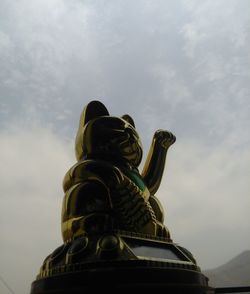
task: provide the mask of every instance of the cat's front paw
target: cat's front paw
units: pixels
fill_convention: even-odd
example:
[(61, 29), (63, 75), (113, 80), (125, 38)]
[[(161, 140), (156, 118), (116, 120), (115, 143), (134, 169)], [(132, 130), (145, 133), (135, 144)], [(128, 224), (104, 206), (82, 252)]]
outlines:
[(163, 130), (157, 130), (154, 136), (157, 143), (161, 145), (162, 147), (167, 149), (168, 148), (173, 144), (175, 143), (176, 139), (176, 138), (171, 132)]

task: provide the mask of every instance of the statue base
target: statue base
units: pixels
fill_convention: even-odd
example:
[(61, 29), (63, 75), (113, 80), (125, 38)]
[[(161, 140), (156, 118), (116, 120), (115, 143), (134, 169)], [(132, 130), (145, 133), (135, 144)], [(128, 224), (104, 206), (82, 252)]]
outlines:
[(88, 290), (99, 290), (113, 292), (113, 291), (135, 289), (166, 290), (170, 293), (178, 293), (207, 294), (214, 293), (213, 289), (209, 287), (208, 280), (201, 272), (190, 252), (184, 248), (177, 245), (170, 240), (126, 232), (115, 233), (96, 236), (82, 236), (57, 248), (53, 253), (46, 258), (37, 278), (32, 284), (31, 290), (31, 294), (67, 294), (71, 293), (78, 294), (83, 293)]

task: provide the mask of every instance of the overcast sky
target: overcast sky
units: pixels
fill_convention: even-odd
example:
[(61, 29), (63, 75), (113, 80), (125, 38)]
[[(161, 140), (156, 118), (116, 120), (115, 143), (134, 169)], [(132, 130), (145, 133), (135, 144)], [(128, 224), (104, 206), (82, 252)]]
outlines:
[[(168, 0), (63, 0), (0, 0), (0, 149), (0, 230), (0, 274), (16, 294), (26, 294), (45, 257), (62, 243), (60, 224), (61, 203), (63, 198), (62, 179), (69, 167), (75, 163), (74, 152), (74, 140), (81, 110), (89, 101), (98, 99), (104, 103), (112, 115), (119, 116), (128, 112), (134, 119), (144, 147), (144, 161), (154, 132), (158, 129), (168, 129), (176, 135), (177, 141), (169, 151), (162, 185), (157, 195), (161, 200), (166, 212), (166, 224), (169, 228), (174, 241), (187, 248), (193, 253), (202, 269), (212, 268), (220, 265), (250, 247), (250, 148), (250, 13), (250, 0), (244, 0)], [(0, 294), (10, 293), (0, 280)]]

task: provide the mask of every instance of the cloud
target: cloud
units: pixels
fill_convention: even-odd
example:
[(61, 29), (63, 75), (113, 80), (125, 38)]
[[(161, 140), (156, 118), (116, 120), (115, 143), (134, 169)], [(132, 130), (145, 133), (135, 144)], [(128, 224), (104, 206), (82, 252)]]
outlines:
[[(244, 51), (247, 43), (247, 39), (249, 35), (249, 16), (247, 12), (249, 5), (248, 0), (242, 0), (238, 1), (232, 0), (227, 1), (223, 0), (215, 2), (207, 1), (207, 0), (200, 2), (196, 0), (187, 0), (183, 2), (185, 7), (190, 14), (190, 19), (183, 27), (182, 31), (187, 41), (186, 53), (193, 58), (197, 56), (198, 50), (204, 49), (205, 42), (208, 46), (206, 52), (212, 48), (219, 51), (226, 48), (222, 46), (222, 42), (231, 47), (224, 51), (240, 49)], [(209, 42), (212, 40), (216, 40), (216, 42)]]
[[(214, 136), (220, 136), (225, 134), (227, 128), (231, 129), (235, 133), (240, 133), (244, 132), (244, 137), (249, 137), (245, 135), (250, 124), (246, 121), (250, 113), (247, 101), (249, 94), (249, 87), (246, 85), (249, 83), (250, 75), (247, 69), (249, 67), (250, 55), (248, 48), (250, 32), (250, 20), (248, 12), (249, 2), (244, 0), (238, 1), (231, 0), (227, 1), (221, 1), (212, 2), (210, 1), (183, 1), (184, 5), (189, 13), (190, 19), (183, 26), (180, 32), (184, 39), (183, 49), (186, 56), (192, 60), (190, 73), (193, 81), (190, 85), (190, 91), (194, 100), (190, 107), (194, 113), (201, 113), (206, 121), (203, 127), (214, 130), (210, 133)], [(244, 103), (245, 107), (241, 107)]]
[[(249, 33), (249, 17), (246, 11), (247, 2), (243, 0), (239, 1), (221, 1), (217, 3), (190, 1), (138, 1), (135, 5), (134, 1), (108, 1), (75, 1), (71, 3), (64, 1), (31, 1), (23, 0), (10, 3), (4, 2), (2, 11), (6, 12), (1, 19), (2, 58), (1, 63), (1, 104), (2, 114), (0, 122), (5, 128), (6, 121), (11, 119), (13, 113), (23, 119), (30, 108), (34, 108), (42, 123), (60, 129), (64, 122), (64, 134), (69, 135), (81, 108), (92, 99), (101, 99), (110, 109), (112, 113), (120, 113), (122, 108), (138, 118), (138, 128), (143, 128), (141, 120), (149, 108), (169, 126), (174, 124), (177, 132), (188, 136), (193, 133), (200, 135), (200, 129), (221, 130), (227, 126), (227, 119), (217, 128), (217, 119), (221, 121), (219, 111), (229, 116), (235, 108), (238, 117), (249, 115), (249, 108), (242, 107), (242, 101), (246, 105), (249, 93), (249, 73), (247, 61), (249, 57), (248, 43)], [(191, 125), (184, 128), (182, 123), (185, 119)], [(229, 109), (225, 113), (223, 105), (228, 105)], [(150, 122), (146, 121), (142, 123), (150, 127)], [(215, 105), (223, 97), (221, 105)], [(217, 110), (215, 117), (214, 112), (215, 106)], [(211, 136), (216, 136), (214, 130)], [(234, 41), (239, 37), (241, 41)]]
[(64, 174), (74, 161), (72, 151), (73, 147), (47, 129), (37, 128), (23, 129), (15, 128), (12, 133), (1, 131), (0, 135), (1, 155), (1, 167), (0, 171), (1, 183), (0, 191), (1, 196), (0, 215), (1, 237), (1, 253), (0, 257), (2, 268), (1, 273), (8, 281), (16, 293), (28, 293), (30, 288), (31, 283), (37, 273), (44, 258), (55, 248), (63, 242), (60, 236), (60, 219), (61, 205), (63, 197), (62, 182)]

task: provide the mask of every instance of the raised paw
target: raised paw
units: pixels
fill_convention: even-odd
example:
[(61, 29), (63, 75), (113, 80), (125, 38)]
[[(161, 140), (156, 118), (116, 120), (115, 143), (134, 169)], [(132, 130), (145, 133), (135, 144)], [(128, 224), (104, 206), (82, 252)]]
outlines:
[(173, 144), (175, 143), (176, 139), (176, 138), (171, 132), (163, 130), (157, 130), (154, 136), (155, 139), (157, 143), (161, 144), (162, 147), (167, 149), (168, 148)]

